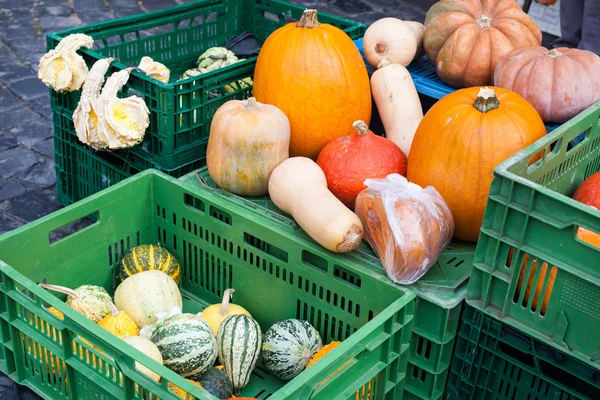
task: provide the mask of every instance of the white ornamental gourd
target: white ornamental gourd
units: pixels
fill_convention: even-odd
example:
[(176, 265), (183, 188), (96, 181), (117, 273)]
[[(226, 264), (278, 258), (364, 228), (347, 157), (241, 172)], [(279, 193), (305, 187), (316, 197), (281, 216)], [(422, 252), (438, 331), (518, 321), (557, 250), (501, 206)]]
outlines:
[(107, 80), (98, 102), (98, 110), (99, 126), (98, 133), (100, 138), (106, 145), (109, 149), (118, 149), (131, 147), (142, 141), (145, 131), (149, 125), (149, 116), (150, 112), (143, 99), (137, 96), (132, 96), (125, 98), (118, 98), (117, 93), (128, 81), (131, 68), (129, 68), (112, 74)]
[(98, 101), (105, 75), (111, 63), (114, 59), (112, 57), (99, 60), (93, 65), (83, 86), (80, 100), (77, 107), (74, 112), (73, 119), (76, 132), (79, 140), (97, 150), (105, 147), (105, 143), (101, 140), (98, 134)]
[(155, 79), (164, 83), (168, 83), (170, 78), (170, 70), (163, 64), (159, 62), (155, 61), (149, 56), (143, 56), (138, 67), (142, 70), (149, 76)]
[(70, 35), (62, 39), (56, 47), (41, 57), (38, 70), (38, 77), (45, 85), (58, 92), (70, 92), (80, 89), (87, 77), (88, 73), (87, 65), (81, 56), (76, 51), (82, 47), (92, 49), (94, 41), (91, 37), (81, 33)]

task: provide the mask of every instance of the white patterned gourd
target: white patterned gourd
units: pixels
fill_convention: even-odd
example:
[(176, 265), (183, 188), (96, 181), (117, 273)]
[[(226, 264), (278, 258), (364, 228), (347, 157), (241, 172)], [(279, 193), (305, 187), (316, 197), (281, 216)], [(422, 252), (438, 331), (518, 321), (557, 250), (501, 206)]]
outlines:
[(170, 78), (170, 70), (163, 64), (159, 62), (155, 61), (149, 56), (143, 56), (138, 67), (143, 71), (149, 76), (159, 81), (164, 83), (168, 83)]
[(243, 314), (228, 316), (219, 327), (217, 335), (217, 346), (219, 361), (224, 367), (225, 371), (231, 380), (236, 395), (247, 385), (251, 377), (251, 373), (254, 369), (260, 353), (262, 341), (262, 333), (259, 325), (254, 319), (247, 315)]
[(125, 279), (117, 288), (114, 295), (114, 303), (118, 309), (127, 313), (140, 329), (146, 325), (152, 325), (158, 320), (157, 313), (169, 313), (176, 305), (180, 310), (182, 306), (182, 299), (181, 294), (174, 280), (162, 271), (154, 270), (149, 270), (138, 273)]
[(88, 73), (88, 69), (84, 60), (77, 52), (81, 47), (92, 49), (94, 41), (91, 37), (84, 34), (79, 33), (67, 36), (60, 41), (56, 48), (50, 51), (41, 57), (38, 68), (38, 78), (47, 86), (60, 93), (79, 90), (86, 79)]
[(97, 323), (107, 315), (111, 314), (112, 310), (110, 306), (111, 298), (107, 291), (102, 287), (94, 285), (81, 285), (75, 289), (71, 289), (66, 287), (42, 283), (38, 285), (44, 289), (62, 293), (68, 295), (66, 303), (72, 308), (94, 322)]
[(321, 338), (317, 330), (307, 322), (295, 319), (288, 319), (276, 323), (265, 333), (262, 346), (263, 364), (269, 371), (282, 380), (291, 380), (304, 370), (314, 355), (323, 346)]
[(212, 329), (200, 316), (185, 313), (172, 316), (157, 325), (150, 339), (158, 347), (163, 359), (163, 364), (183, 377), (196, 381), (215, 361), (217, 356), (217, 345)]

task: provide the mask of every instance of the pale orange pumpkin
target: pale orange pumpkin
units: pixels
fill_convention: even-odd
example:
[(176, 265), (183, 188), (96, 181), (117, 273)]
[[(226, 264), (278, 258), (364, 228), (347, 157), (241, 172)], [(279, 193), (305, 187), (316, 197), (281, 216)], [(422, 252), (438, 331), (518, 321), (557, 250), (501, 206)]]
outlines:
[(534, 106), (544, 121), (551, 122), (565, 122), (600, 100), (600, 57), (589, 51), (576, 49), (560, 48), (549, 50), (541, 46), (534, 46), (514, 50), (499, 62), (495, 70), (494, 79), (495, 85), (514, 91), (522, 96)]
[(364, 62), (356, 46), (348, 35), (336, 27), (326, 24), (319, 24), (316, 10), (306, 10), (298, 22), (288, 24), (272, 33), (263, 45), (258, 58), (254, 76), (253, 94), (258, 101), (274, 105), (283, 111), (289, 119), (291, 128), (290, 157), (301, 156), (316, 159), (321, 149), (330, 141), (347, 134), (348, 128), (355, 120), (362, 120), (369, 124), (371, 116), (371, 98), (369, 78)]
[(507, 158), (545, 135), (546, 129), (542, 120), (534, 108), (518, 94), (505, 89), (492, 87), (488, 88), (474, 87), (460, 90), (446, 96), (436, 103), (424, 117), (415, 134), (408, 160), (407, 176), (409, 180), (423, 187), (431, 185), (441, 194), (452, 212), (455, 224), (455, 237), (468, 241), (477, 241), (493, 175), (493, 169)]
[(518, 3), (513, 0), (442, 0), (430, 7), (425, 20), (425, 30), (424, 45), (428, 58), (435, 63), (438, 74), (444, 82), (457, 87), (467, 87), (492, 83), (494, 70), (498, 62), (513, 49), (541, 44), (542, 35), (540, 29), (530, 17), (522, 11)]
[(255, 98), (250, 97), (247, 101), (231, 100), (221, 106), (214, 115), (211, 125), (207, 151), (207, 166), (210, 176), (218, 186), (230, 192), (245, 196), (255, 196), (267, 194), (268, 181), (272, 172), (278, 165), (289, 157), (290, 126), (288, 119), (284, 113), (276, 107), (271, 105), (258, 103)]

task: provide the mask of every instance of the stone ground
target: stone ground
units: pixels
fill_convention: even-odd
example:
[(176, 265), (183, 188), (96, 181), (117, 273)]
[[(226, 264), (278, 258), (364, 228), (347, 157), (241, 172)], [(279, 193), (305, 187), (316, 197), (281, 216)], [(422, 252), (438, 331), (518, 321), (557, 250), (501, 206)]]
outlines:
[[(164, 8), (191, 0), (0, 0), (0, 234), (9, 231), (61, 208), (55, 197), (55, 176), (53, 156), (53, 134), (48, 89), (37, 78), (37, 67), (39, 59), (45, 52), (45, 34), (73, 27)], [(432, 0), (292, 0), (297, 3), (307, 7), (361, 21), (368, 24), (384, 16), (392, 16), (407, 20), (423, 21), (427, 10), (436, 1)], [(0, 382), (0, 400), (17, 398), (10, 382)], [(550, 43), (551, 37), (545, 37), (545, 42)]]

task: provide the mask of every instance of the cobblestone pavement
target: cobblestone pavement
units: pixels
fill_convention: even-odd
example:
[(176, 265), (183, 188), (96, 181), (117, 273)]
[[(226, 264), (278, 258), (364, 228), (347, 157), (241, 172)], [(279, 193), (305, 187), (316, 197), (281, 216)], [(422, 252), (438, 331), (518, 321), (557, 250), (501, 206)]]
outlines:
[[(36, 77), (39, 58), (45, 53), (45, 34), (72, 27), (169, 7), (187, 0), (0, 0), (0, 233), (11, 230), (25, 223), (41, 217), (60, 208), (55, 196), (55, 175), (53, 159), (53, 134), (48, 89)], [(293, 0), (304, 6), (369, 23), (386, 16), (394, 16), (402, 19), (423, 21), (427, 10), (435, 0)]]

